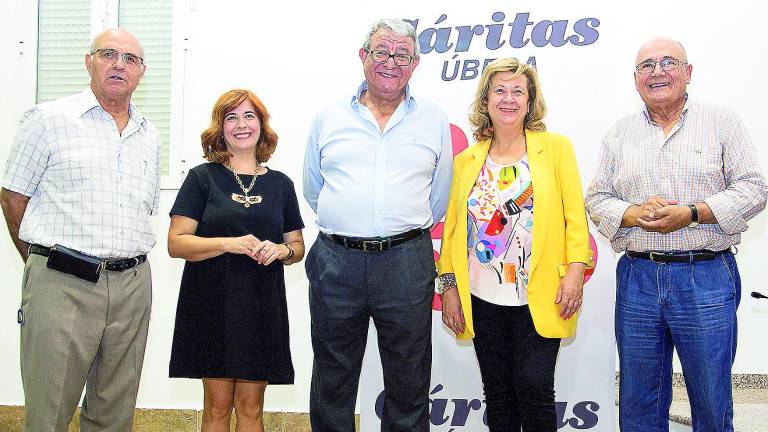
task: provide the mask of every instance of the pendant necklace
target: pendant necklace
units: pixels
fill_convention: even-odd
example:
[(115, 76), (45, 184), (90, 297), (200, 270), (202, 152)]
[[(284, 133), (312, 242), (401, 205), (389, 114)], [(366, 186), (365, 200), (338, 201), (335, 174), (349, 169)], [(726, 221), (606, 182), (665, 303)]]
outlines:
[(231, 195), (231, 199), (236, 202), (242, 204), (247, 208), (254, 204), (262, 203), (262, 197), (259, 195), (249, 196), (248, 194), (253, 188), (255, 184), (257, 175), (255, 169), (254, 171), (252, 180), (247, 188), (245, 186), (237, 173), (231, 166), (229, 162), (228, 162), (223, 165), (233, 173), (238, 184), (244, 195), (233, 193)]

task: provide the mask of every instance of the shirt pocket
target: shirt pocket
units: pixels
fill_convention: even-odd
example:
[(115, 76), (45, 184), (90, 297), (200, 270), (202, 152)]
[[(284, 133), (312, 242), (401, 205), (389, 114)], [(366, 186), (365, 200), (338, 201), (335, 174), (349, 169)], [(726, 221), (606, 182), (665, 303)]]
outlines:
[(134, 155), (126, 158), (125, 163), (122, 168), (124, 179), (124, 186), (132, 201), (134, 206), (140, 214), (152, 214), (154, 202), (156, 184), (158, 172), (157, 163), (146, 155)]
[(723, 167), (722, 150), (720, 144), (702, 143), (704, 144), (693, 146), (695, 147), (683, 156), (688, 160), (681, 163), (682, 167), (690, 167), (690, 171), (685, 170), (684, 174), (688, 174), (690, 180), (690, 184), (697, 188), (699, 185), (710, 184), (717, 179), (723, 179)]

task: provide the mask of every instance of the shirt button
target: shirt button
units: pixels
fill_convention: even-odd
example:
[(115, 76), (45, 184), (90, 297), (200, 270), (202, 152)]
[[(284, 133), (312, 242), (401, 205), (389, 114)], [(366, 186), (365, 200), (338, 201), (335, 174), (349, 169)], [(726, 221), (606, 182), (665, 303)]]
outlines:
[(124, 235), (124, 231), (120, 231), (120, 234), (123, 235)]

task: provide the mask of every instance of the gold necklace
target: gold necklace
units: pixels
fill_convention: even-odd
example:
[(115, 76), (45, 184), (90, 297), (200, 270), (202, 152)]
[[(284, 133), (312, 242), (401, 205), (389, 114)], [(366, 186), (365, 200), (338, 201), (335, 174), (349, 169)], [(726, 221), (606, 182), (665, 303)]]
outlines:
[(242, 204), (247, 208), (254, 204), (262, 203), (262, 197), (259, 195), (249, 196), (248, 194), (252, 189), (254, 187), (257, 175), (255, 169), (254, 171), (252, 180), (247, 188), (244, 185), (244, 184), (235, 170), (231, 166), (229, 162), (228, 162), (223, 165), (233, 173), (238, 184), (244, 195), (233, 193), (231, 195), (231, 199), (236, 202)]

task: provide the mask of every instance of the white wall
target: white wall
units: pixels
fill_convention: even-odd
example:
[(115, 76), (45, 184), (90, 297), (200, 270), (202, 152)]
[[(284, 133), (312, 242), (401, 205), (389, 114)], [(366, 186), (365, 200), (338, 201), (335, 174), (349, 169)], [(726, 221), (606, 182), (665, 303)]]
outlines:
[[(3, 30), (0, 39), (0, 55), (3, 59), (3, 67), (0, 67), (0, 157), (3, 169), (16, 125), (23, 112), (35, 102), (35, 77), (36, 29), (33, 24), (36, 6), (35, 2), (12, 1), (0, 3), (0, 26)], [(0, 291), (0, 340), (3, 347), (0, 362), (0, 404), (19, 404), (23, 399), (19, 365), (19, 333), (15, 317), (20, 301), (20, 287), (23, 264), (16, 251), (6, 229), (0, 229)]]
[[(599, 41), (590, 46), (485, 50), (482, 37), (475, 40), (469, 53), (460, 54), (460, 59), (514, 55), (524, 59), (536, 55), (549, 108), (548, 126), (574, 140), (585, 186), (594, 173), (597, 149), (605, 131), (617, 118), (641, 108), (631, 78), (635, 51), (642, 41), (662, 33), (681, 39), (694, 66), (690, 97), (735, 108), (747, 125), (763, 163), (768, 165), (768, 123), (763, 119), (768, 86), (762, 76), (768, 68), (768, 45), (762, 31), (766, 14), (759, 2), (733, 1), (666, 2), (661, 12), (651, 5), (619, 6), (594, 0), (575, 2), (558, 0), (541, 4), (532, 0), (468, 3), (394, 0), (385, 4), (363, 0), (351, 6), (348, 2), (265, 3), (261, 2), (199, 0), (176, 2), (181, 11), (178, 29), (187, 38), (184, 74), (174, 76), (175, 83), (183, 79), (182, 94), (176, 91), (174, 103), (183, 113), (174, 112), (179, 130), (176, 156), (193, 165), (199, 162), (199, 132), (205, 127), (214, 100), (222, 91), (239, 86), (254, 89), (270, 110), (281, 142), (269, 167), (286, 172), (299, 186), (306, 133), (314, 111), (329, 101), (349, 97), (362, 78), (357, 52), (368, 26), (379, 17), (421, 18), (419, 30), (429, 27), (490, 24), (493, 11), (504, 11), (509, 22), (516, 12), (530, 12), (533, 21), (596, 17), (601, 20)], [(162, 191), (161, 212), (153, 223), (160, 242), (149, 256), (153, 267), (154, 293), (153, 313), (139, 401), (141, 407), (201, 407), (201, 385), (195, 380), (168, 380), (167, 368), (182, 261), (168, 258), (164, 241), (168, 223), (167, 213), (175, 196), (175, 190)], [(0, 55), (3, 60), (0, 75), (0, 160), (5, 161), (18, 117), (34, 102), (35, 19), (26, 19), (34, 14), (34, 2), (18, 0), (0, 2)], [(760, 270), (765, 256), (761, 246), (768, 244), (768, 216), (764, 213), (753, 220), (738, 255), (745, 292), (739, 312), (740, 340), (735, 373), (768, 373), (768, 354), (762, 330), (768, 323), (768, 302), (760, 303), (749, 297), (750, 290), (766, 290)], [(0, 362), (0, 404), (22, 404), (23, 398), (18, 365), (18, 327), (14, 319), (20, 299), (21, 263), (5, 230), (0, 229), (0, 333), (4, 347)], [(296, 385), (269, 388), (266, 409), (307, 411), (311, 362), (306, 280), (301, 263), (287, 269), (287, 285)], [(439, 82), (443, 61), (451, 59), (452, 53), (423, 55), (412, 86), (442, 105), (452, 121), (470, 135), (465, 116), (476, 80)], [(316, 237), (312, 213), (301, 199), (308, 243)], [(25, 55), (18, 55), (18, 40), (25, 40)], [(444, 12), (448, 18), (441, 24), (432, 24)], [(439, 84), (451, 91), (428, 91)]]

